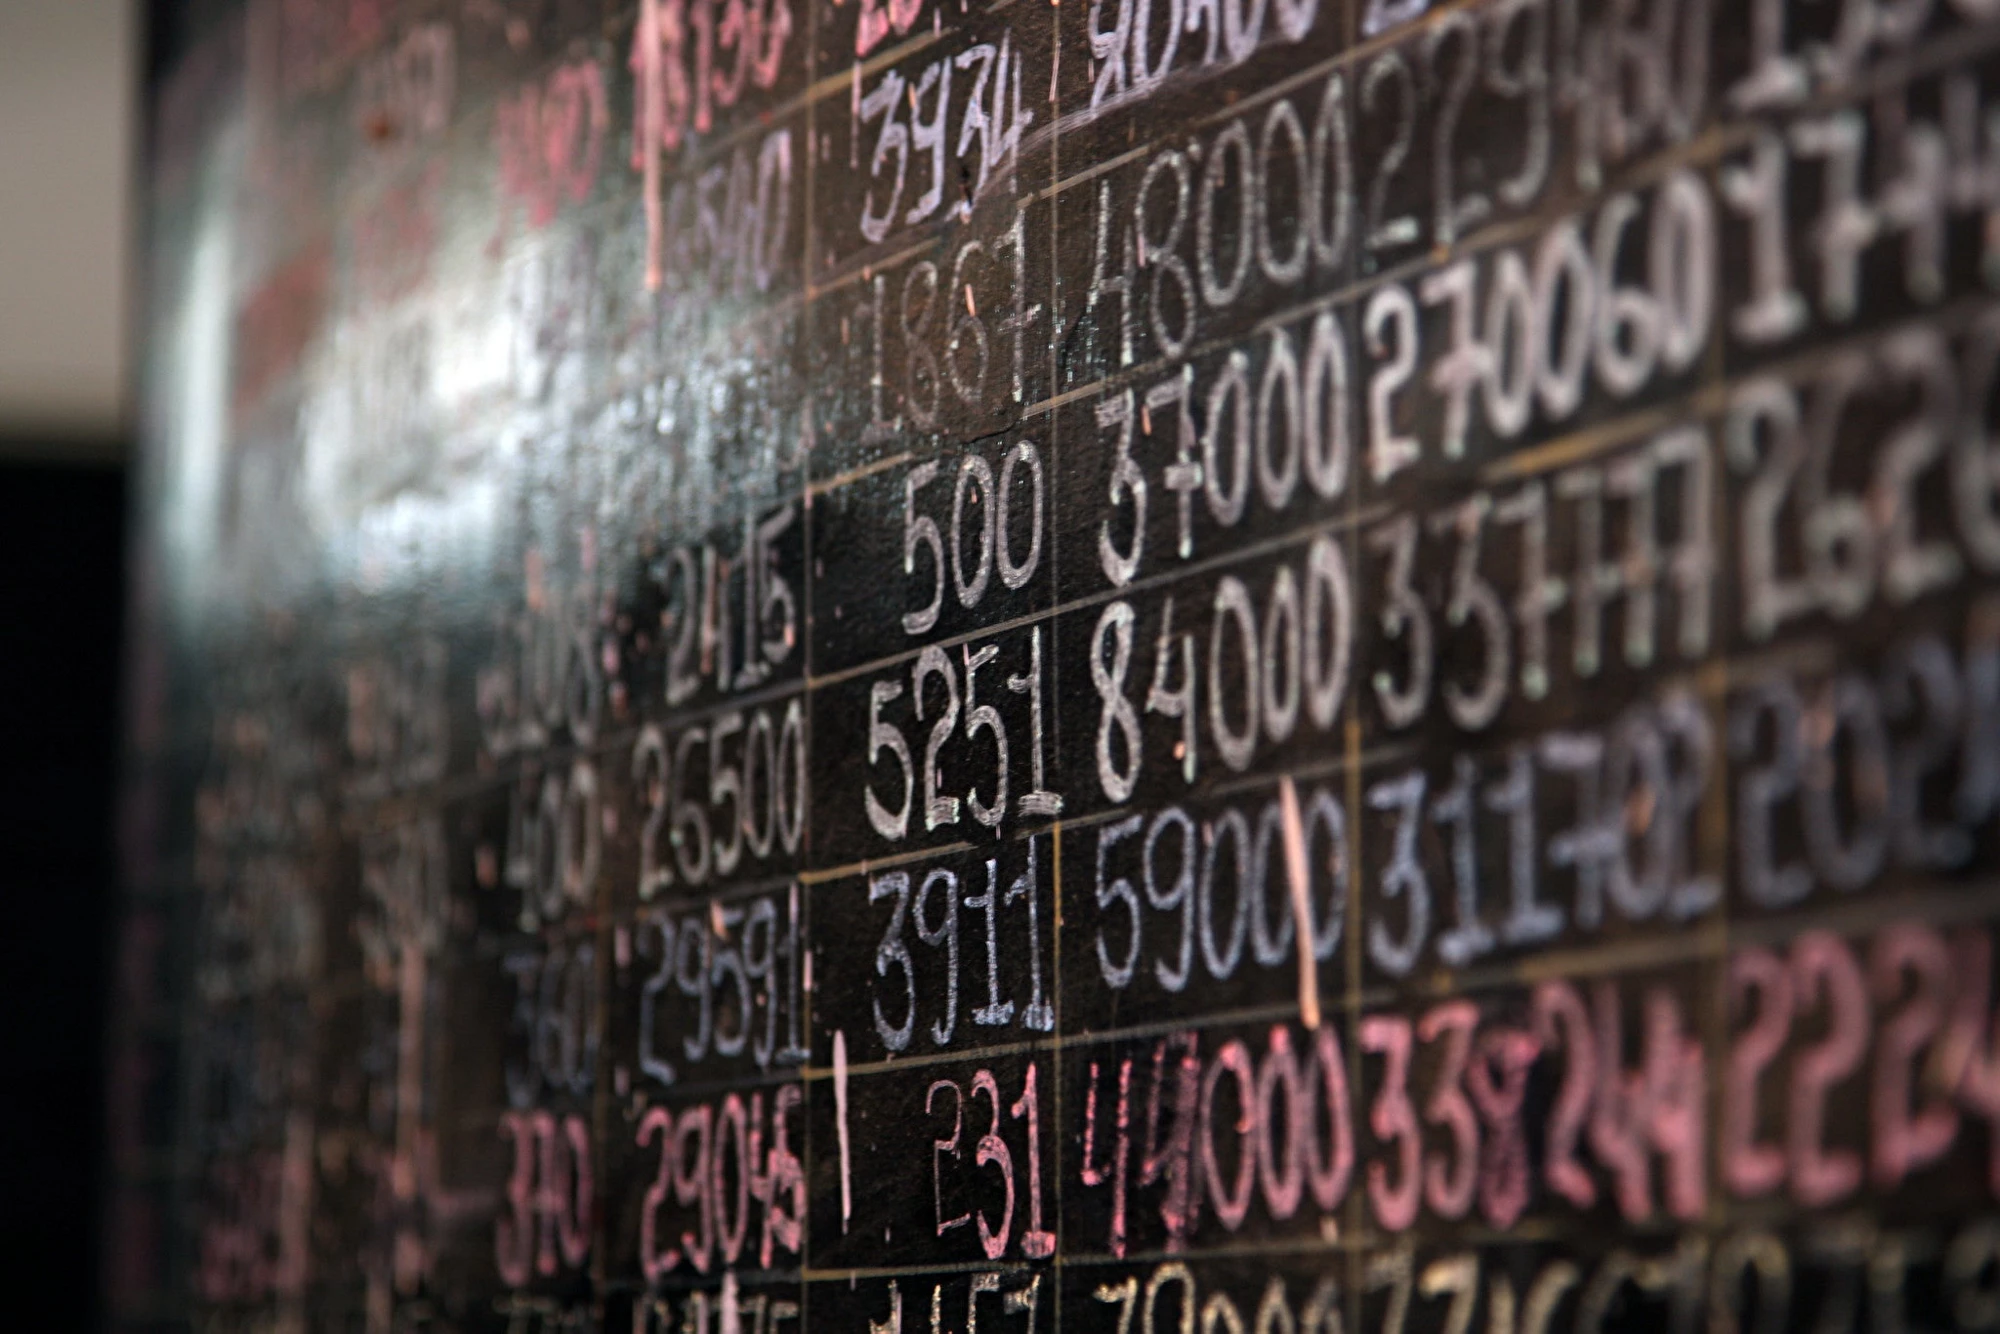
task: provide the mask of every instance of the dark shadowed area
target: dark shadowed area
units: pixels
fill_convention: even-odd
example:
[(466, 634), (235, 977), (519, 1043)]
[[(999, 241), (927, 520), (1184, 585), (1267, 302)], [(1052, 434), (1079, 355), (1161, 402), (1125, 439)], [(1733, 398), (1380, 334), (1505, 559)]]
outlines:
[(44, 1293), (62, 1294), (52, 1327), (88, 1330), (97, 1320), (98, 1203), (101, 1193), (104, 985), (114, 858), (111, 831), (123, 593), (125, 486), (121, 468), (0, 463), (0, 715), (6, 758), (0, 773), (7, 923), (0, 935), (0, 1011), (12, 1017), (0, 1030), (0, 1069), (6, 1070), (9, 1092), (0, 1099), (0, 1143), (6, 1144), (0, 1240), (11, 1266)]

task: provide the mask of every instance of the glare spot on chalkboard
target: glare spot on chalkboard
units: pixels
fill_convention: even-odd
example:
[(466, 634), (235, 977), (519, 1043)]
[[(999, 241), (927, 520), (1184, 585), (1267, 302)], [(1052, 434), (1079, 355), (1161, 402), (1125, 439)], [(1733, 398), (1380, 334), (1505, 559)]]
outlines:
[(1430, 0), (1373, 0), (1361, 24), (1364, 37), (1372, 37), (1422, 16), (1430, 8)]

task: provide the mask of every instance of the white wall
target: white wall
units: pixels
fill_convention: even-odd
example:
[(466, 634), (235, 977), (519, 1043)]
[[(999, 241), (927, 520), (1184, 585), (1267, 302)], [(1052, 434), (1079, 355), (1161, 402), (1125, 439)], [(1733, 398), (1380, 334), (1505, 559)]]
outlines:
[(102, 456), (129, 421), (127, 320), (133, 120), (138, 73), (136, 4), (123, 0), (0, 0), (0, 452), (22, 449), (24, 439), (73, 457)]

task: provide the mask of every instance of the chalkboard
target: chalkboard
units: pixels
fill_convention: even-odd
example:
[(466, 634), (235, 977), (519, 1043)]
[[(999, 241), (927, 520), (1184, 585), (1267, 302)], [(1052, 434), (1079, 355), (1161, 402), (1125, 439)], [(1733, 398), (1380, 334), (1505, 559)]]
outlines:
[(223, 1330), (1271, 1334), (2000, 1329), (2000, 3), (1978, 0), (260, 0), (187, 8), (151, 100), (142, 472), (122, 846), (128, 889), (113, 1002), (109, 1288), (119, 1327)]

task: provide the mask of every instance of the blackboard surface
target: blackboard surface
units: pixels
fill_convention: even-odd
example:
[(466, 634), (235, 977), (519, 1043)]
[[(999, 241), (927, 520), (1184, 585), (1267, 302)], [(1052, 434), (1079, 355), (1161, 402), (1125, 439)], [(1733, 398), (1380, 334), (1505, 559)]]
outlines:
[(1951, 0), (261, 0), (187, 9), (153, 102), (144, 423), (112, 1068), (108, 1289), (119, 1328), (685, 1332), (1117, 1330), (1117, 1334), (1996, 1329), (2000, 1309), (2000, 4)]

